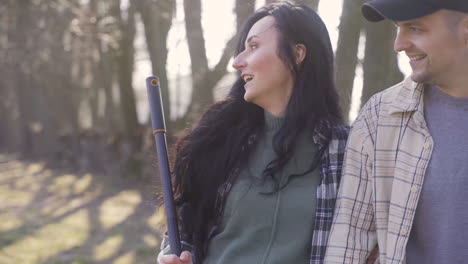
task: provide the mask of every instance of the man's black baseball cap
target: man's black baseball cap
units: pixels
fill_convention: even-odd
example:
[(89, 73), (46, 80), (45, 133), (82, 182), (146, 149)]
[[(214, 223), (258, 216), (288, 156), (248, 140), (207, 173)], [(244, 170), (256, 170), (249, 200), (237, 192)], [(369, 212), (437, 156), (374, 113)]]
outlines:
[(468, 0), (373, 0), (364, 4), (361, 9), (364, 17), (371, 22), (375, 22), (387, 19), (395, 21), (406, 21), (416, 19), (433, 13), (442, 9), (446, 9), (468, 13)]

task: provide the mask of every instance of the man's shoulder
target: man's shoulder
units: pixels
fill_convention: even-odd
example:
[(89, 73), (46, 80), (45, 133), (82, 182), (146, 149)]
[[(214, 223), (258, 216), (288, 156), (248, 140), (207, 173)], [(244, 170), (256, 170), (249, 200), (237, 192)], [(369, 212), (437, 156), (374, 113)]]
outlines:
[(369, 99), (368, 103), (378, 104), (379, 103), (392, 103), (406, 88), (405, 84), (408, 80), (405, 80), (392, 86), (382, 91), (375, 94)]
[(414, 83), (409, 77), (401, 82), (394, 85), (372, 96), (367, 103), (363, 106), (363, 111), (367, 111), (371, 110), (373, 111), (378, 110), (377, 113), (379, 115), (384, 115), (389, 114), (396, 109), (405, 109), (410, 102), (408, 102), (413, 96), (416, 83)]

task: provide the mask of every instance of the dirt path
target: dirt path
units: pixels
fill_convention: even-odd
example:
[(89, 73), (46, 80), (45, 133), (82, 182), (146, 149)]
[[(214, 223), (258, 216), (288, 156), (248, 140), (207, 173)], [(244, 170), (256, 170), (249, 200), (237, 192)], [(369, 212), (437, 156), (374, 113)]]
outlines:
[(163, 230), (163, 217), (155, 202), (155, 190), (148, 191), (148, 186), (144, 187), (123, 188), (121, 184), (115, 184), (113, 177), (86, 173), (74, 173), (47, 169), (44, 163), (20, 161), (13, 156), (0, 154), (0, 264), (50, 264), (78, 264), (93, 263), (102, 264), (155, 263), (160, 237), (160, 230)]

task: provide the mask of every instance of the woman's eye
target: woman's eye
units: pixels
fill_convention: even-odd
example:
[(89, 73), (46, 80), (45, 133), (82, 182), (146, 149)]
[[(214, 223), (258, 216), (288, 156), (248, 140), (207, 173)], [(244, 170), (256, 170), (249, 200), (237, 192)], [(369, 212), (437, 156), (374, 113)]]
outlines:
[(254, 49), (258, 48), (258, 45), (256, 43), (252, 43), (250, 44), (249, 45), (250, 49)]

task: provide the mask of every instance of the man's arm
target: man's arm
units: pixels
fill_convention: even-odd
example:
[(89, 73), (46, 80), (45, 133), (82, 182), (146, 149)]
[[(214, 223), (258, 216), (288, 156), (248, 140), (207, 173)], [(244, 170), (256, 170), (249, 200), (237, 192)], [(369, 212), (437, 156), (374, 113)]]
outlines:
[(366, 263), (367, 258), (376, 245), (375, 215), (373, 205), (374, 196), (373, 191), (373, 186), (374, 182), (372, 177), (374, 136), (373, 135), (375, 120), (371, 120), (370, 111), (375, 111), (368, 102), (353, 125), (348, 140), (344, 163), (343, 173), (342, 177), (336, 205), (334, 218), (325, 257), (325, 263)]

